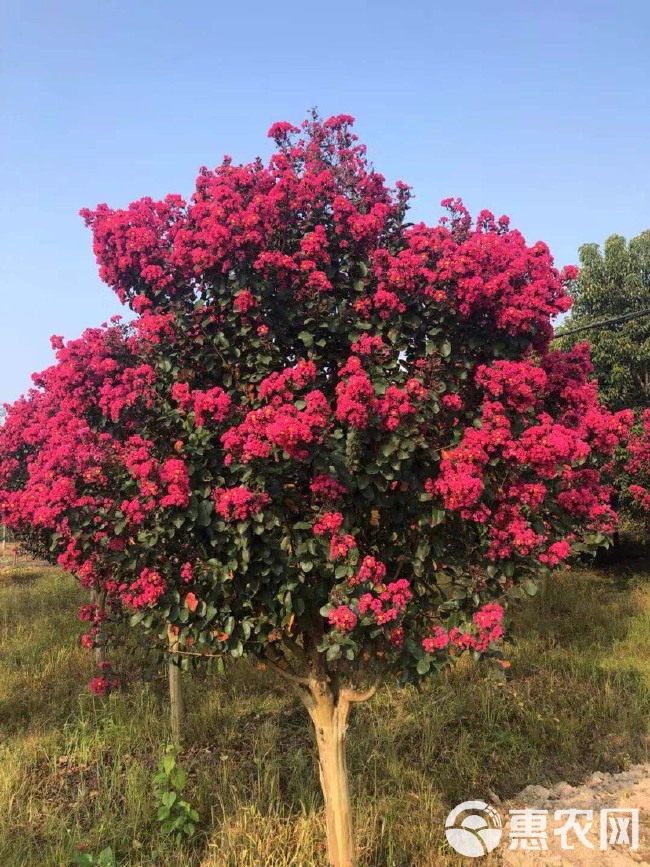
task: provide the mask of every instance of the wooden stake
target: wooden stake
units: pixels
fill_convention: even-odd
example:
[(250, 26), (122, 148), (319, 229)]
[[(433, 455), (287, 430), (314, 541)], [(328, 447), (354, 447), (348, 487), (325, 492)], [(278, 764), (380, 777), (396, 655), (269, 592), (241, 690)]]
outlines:
[(170, 695), (170, 721), (173, 739), (176, 744), (180, 744), (185, 721), (185, 711), (182, 687), (182, 673), (179, 663), (181, 658), (177, 653), (179, 642), (170, 624), (168, 628), (168, 636), (170, 655), (168, 666), (169, 691)]

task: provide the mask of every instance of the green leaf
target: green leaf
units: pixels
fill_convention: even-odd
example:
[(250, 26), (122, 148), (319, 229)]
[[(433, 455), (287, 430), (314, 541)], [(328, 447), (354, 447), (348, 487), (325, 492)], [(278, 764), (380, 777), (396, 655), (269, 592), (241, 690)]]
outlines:
[(197, 522), (200, 527), (207, 527), (212, 523), (213, 503), (208, 500), (201, 500), (198, 506), (198, 517)]
[(185, 769), (176, 767), (175, 771), (173, 784), (177, 790), (182, 791), (186, 785), (187, 779), (187, 772)]
[(435, 527), (444, 522), (446, 515), (446, 510), (442, 508), (432, 508), (431, 523), (431, 527)]
[(332, 661), (340, 658), (341, 654), (340, 644), (331, 644), (327, 651), (326, 655), (327, 661)]
[(422, 675), (426, 674), (429, 672), (431, 664), (431, 660), (428, 655), (423, 657), (418, 661), (417, 666), (417, 672)]
[(314, 339), (311, 333), (307, 331), (303, 331), (299, 333), (298, 338), (305, 346), (307, 349), (313, 345)]

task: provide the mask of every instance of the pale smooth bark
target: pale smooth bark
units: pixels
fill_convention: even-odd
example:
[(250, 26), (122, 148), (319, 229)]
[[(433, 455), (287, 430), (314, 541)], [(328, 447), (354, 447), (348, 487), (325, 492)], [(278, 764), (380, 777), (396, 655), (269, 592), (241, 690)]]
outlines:
[(325, 803), (328, 854), (330, 867), (357, 867), (358, 863), (354, 835), (346, 756), (346, 739), (351, 703), (366, 701), (376, 692), (376, 684), (365, 692), (349, 689), (335, 689), (326, 677), (299, 677), (295, 675), (287, 675), (297, 687), (314, 725), (319, 758), (320, 781)]

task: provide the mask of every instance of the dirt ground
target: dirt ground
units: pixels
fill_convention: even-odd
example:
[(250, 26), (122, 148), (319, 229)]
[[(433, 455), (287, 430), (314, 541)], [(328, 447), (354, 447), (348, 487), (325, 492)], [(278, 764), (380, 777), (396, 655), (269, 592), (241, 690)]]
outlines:
[[(507, 810), (523, 808), (548, 811), (547, 830), (547, 851), (514, 851), (506, 847), (502, 849), (504, 867), (597, 867), (631, 867), (641, 864), (650, 866), (650, 765), (635, 765), (625, 772), (618, 774), (595, 773), (584, 785), (574, 787), (562, 782), (550, 790), (540, 786), (529, 786), (505, 806)], [(600, 810), (614, 808), (639, 810), (639, 845), (635, 851), (625, 845), (614, 845), (602, 851), (600, 847)], [(566, 817), (554, 818), (555, 810), (593, 810), (593, 825), (586, 831), (585, 838), (595, 846), (590, 850), (571, 830), (566, 839), (573, 849), (562, 849), (561, 836), (553, 834), (566, 822)], [(505, 826), (504, 838), (510, 840), (511, 820)], [(585, 826), (586, 817), (578, 815), (578, 823)]]

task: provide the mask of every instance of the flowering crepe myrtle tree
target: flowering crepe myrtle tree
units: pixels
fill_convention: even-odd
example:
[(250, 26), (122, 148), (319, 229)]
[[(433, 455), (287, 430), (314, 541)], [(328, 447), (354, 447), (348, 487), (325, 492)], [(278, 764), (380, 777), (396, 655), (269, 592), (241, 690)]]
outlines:
[(101, 276), (133, 310), (151, 403), (137, 434), (143, 439), (137, 460), (139, 487), (111, 515), (115, 573), (125, 602), (136, 609), (132, 622), (163, 633), (168, 622), (178, 626), (179, 647), (201, 655), (250, 654), (265, 660), (295, 687), (314, 722), (326, 809), (329, 861), (335, 867), (356, 865), (345, 755), (345, 738), (350, 707), (374, 694), (377, 674), (413, 684), (447, 666), (462, 653), (500, 655), (504, 599), (521, 592), (533, 593), (541, 575), (566, 562), (572, 552), (605, 543), (616, 522), (599, 469), (626, 434), (632, 416), (600, 407), (585, 344), (564, 353), (550, 351), (551, 319), (571, 306), (566, 287), (576, 270), (556, 271), (546, 244), (527, 246), (521, 234), (484, 210), (474, 222), (458, 200), (445, 201), (450, 215), (434, 226), (406, 222), (409, 188), (399, 182), (393, 191), (369, 164), (346, 115), (323, 120), (313, 116), (299, 128), (280, 122), (269, 131), (277, 147), (270, 161), (236, 165), (228, 157), (214, 170), (201, 169), (193, 198), (143, 199), (120, 211), (102, 205), (82, 213), (93, 234)]
[[(64, 345), (60, 338), (52, 338), (58, 362), (33, 378), (35, 387), (8, 408), (6, 421), (0, 430), (0, 513), (29, 550), (73, 573), (90, 592), (92, 602), (80, 608), (80, 619), (88, 623), (88, 632), (81, 637), (83, 646), (95, 649), (101, 672), (90, 684), (91, 690), (100, 695), (119, 685), (110, 675), (111, 666), (105, 660), (108, 623), (128, 619), (141, 602), (137, 582), (121, 582), (115, 559), (127, 542), (117, 531), (129, 509), (129, 497), (146, 485), (150, 494), (159, 492), (152, 479), (142, 480), (141, 464), (142, 438), (133, 432), (142, 428), (142, 414), (151, 410), (152, 402), (146, 386), (153, 373), (137, 356), (139, 337), (130, 327), (117, 324), (118, 317), (110, 327), (87, 330), (81, 338)], [(177, 663), (169, 667), (172, 730), (176, 739), (180, 738), (183, 716), (180, 669)], [(170, 629), (169, 642), (174, 650), (178, 643), (175, 627)], [(138, 540), (132, 536), (127, 541), (137, 550)], [(137, 523), (130, 522), (129, 530), (137, 535)]]
[(111, 685), (105, 676), (111, 667), (105, 662), (106, 624), (110, 611), (114, 619), (120, 611), (114, 592), (110, 566), (110, 548), (101, 541), (109, 538), (97, 519), (97, 508), (111, 496), (111, 479), (115, 465), (120, 458), (116, 443), (106, 431), (92, 430), (83, 414), (94, 404), (95, 419), (102, 417), (96, 396), (109, 384), (108, 372), (118, 368), (114, 355), (126, 355), (119, 331), (114, 327), (110, 330), (92, 329), (64, 348), (60, 338), (53, 338), (59, 359), (57, 364), (34, 376), (34, 388), (8, 408), (7, 419), (0, 432), (0, 512), (29, 551), (74, 573), (90, 594), (91, 603), (80, 608), (80, 619), (89, 623), (88, 632), (82, 636), (82, 645), (94, 649), (102, 674), (89, 685), (94, 692), (106, 693)]

